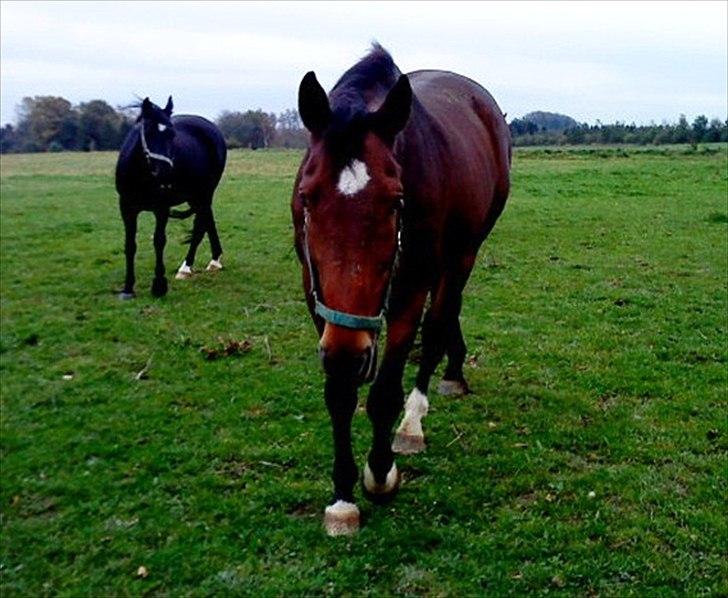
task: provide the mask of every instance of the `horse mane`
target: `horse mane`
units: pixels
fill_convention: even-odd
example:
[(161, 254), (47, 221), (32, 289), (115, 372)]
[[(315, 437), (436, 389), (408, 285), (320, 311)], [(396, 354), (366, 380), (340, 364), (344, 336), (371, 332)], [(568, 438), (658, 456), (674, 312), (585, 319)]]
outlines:
[(372, 98), (384, 97), (399, 79), (401, 73), (388, 51), (374, 41), (371, 49), (363, 58), (344, 73), (334, 86), (329, 95), (332, 116), (330, 124), (325, 135), (325, 140), (333, 155), (344, 164), (359, 153), (366, 128), (369, 111), (367, 105)]

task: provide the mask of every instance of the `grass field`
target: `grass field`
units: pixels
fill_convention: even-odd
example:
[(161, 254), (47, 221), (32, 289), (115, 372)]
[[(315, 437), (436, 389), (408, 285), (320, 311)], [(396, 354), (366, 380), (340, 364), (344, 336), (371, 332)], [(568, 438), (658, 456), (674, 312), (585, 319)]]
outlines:
[[(466, 374), (475, 394), (456, 400), (430, 396), (426, 454), (397, 460), (406, 477), (394, 503), (378, 508), (361, 499), (364, 526), (355, 538), (329, 539), (322, 530), (322, 512), (330, 493), (331, 444), (314, 331), (304, 307), (287, 204), (300, 153), (233, 151), (215, 202), (226, 270), (171, 284), (167, 298), (151, 298), (153, 218), (147, 213), (140, 222), (136, 301), (121, 302), (115, 297), (123, 279), (122, 228), (113, 187), (114, 154), (9, 155), (1, 160), (1, 338), (2, 440), (0, 589), (3, 595), (105, 595), (314, 594), (493, 595), (543, 593), (589, 596), (728, 595), (727, 425), (728, 241), (728, 154), (722, 145), (709, 151), (672, 148), (667, 152), (521, 150), (515, 153), (512, 200), (481, 253), (466, 294), (462, 320), (469, 355)], [(188, 223), (173, 222), (168, 226), (167, 266), (172, 273), (182, 260)], [(362, 408), (355, 419), (355, 451), (362, 465), (371, 436)], [(240, 354), (212, 359), (233, 341), (242, 342)], [(210, 253), (205, 240), (196, 265), (205, 265)], [(406, 388), (411, 387), (415, 365), (406, 372)]]

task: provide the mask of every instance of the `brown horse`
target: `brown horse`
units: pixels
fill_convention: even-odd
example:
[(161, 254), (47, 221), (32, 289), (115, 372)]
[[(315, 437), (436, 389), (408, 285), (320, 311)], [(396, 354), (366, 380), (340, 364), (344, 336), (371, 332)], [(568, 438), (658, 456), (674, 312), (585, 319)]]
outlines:
[[(366, 408), (373, 428), (373, 443), (363, 473), (364, 494), (379, 503), (393, 497), (401, 481), (392, 452), (411, 454), (425, 449), (421, 420), (428, 410), (427, 396), (430, 377), (446, 353), (448, 361), (439, 393), (449, 395), (469, 392), (462, 372), (466, 349), (459, 323), (462, 293), (480, 247), (502, 211), (508, 195), (511, 152), (510, 134), (503, 115), (491, 95), (475, 82), (452, 72), (428, 70), (402, 75), (387, 52), (376, 44), (368, 55), (343, 75), (328, 96), (310, 71), (303, 79), (299, 91), (299, 112), (312, 140), (298, 172), (291, 201), (296, 245), (303, 272), (303, 284), (309, 308), (320, 337), (320, 354), (325, 374), (325, 400), (332, 421), (335, 453), (333, 472), (334, 496), (325, 513), (325, 526), (331, 536), (357, 531), (360, 517), (352, 492), (358, 476), (351, 445), (351, 425), (359, 385), (372, 380)], [(407, 355), (412, 347), (428, 295), (431, 299), (422, 326), (422, 357), (414, 388), (405, 403), (402, 380)], [(384, 320), (387, 324), (386, 349), (375, 376), (377, 339)], [(405, 415), (392, 443), (391, 432), (404, 403)]]

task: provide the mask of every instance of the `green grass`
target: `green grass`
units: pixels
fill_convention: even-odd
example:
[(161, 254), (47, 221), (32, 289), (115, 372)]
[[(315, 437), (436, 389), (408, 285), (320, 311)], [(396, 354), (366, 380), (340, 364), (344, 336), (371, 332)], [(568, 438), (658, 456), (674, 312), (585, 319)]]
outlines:
[[(148, 293), (153, 271), (152, 215), (141, 216), (137, 262), (137, 300), (120, 303), (115, 294), (123, 280), (122, 230), (113, 183), (114, 154), (2, 156), (0, 217), (2, 441), (0, 589), (3, 595), (418, 594), (705, 595), (728, 594), (727, 407), (728, 156), (724, 145), (716, 152), (577, 152), (516, 151), (511, 201), (482, 252), (466, 293), (462, 321), (470, 353), (466, 373), (475, 394), (456, 400), (430, 396), (426, 454), (398, 459), (406, 481), (393, 504), (377, 508), (360, 499), (364, 526), (356, 537), (330, 540), (322, 531), (322, 511), (330, 493), (331, 446), (314, 330), (305, 313), (287, 203), (300, 153), (233, 151), (215, 203), (226, 270), (171, 284), (169, 296), (156, 301)], [(189, 221), (168, 225), (167, 267), (173, 272), (184, 256), (183, 240)], [(250, 341), (249, 352), (209, 361), (203, 351), (230, 341)], [(371, 433), (362, 409), (354, 421), (355, 451), (362, 465)], [(210, 258), (206, 240), (196, 265)], [(404, 384), (411, 387), (415, 365), (409, 366)]]

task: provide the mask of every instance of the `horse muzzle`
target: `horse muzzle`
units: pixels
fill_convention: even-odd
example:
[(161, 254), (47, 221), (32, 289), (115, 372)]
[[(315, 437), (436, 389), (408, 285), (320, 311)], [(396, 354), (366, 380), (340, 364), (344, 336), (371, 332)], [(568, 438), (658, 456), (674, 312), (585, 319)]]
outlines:
[(319, 353), (324, 371), (328, 376), (341, 377), (356, 380), (358, 384), (364, 384), (372, 381), (376, 372), (377, 354), (377, 346), (372, 334), (367, 332), (350, 330), (327, 324), (324, 330), (319, 347)]

